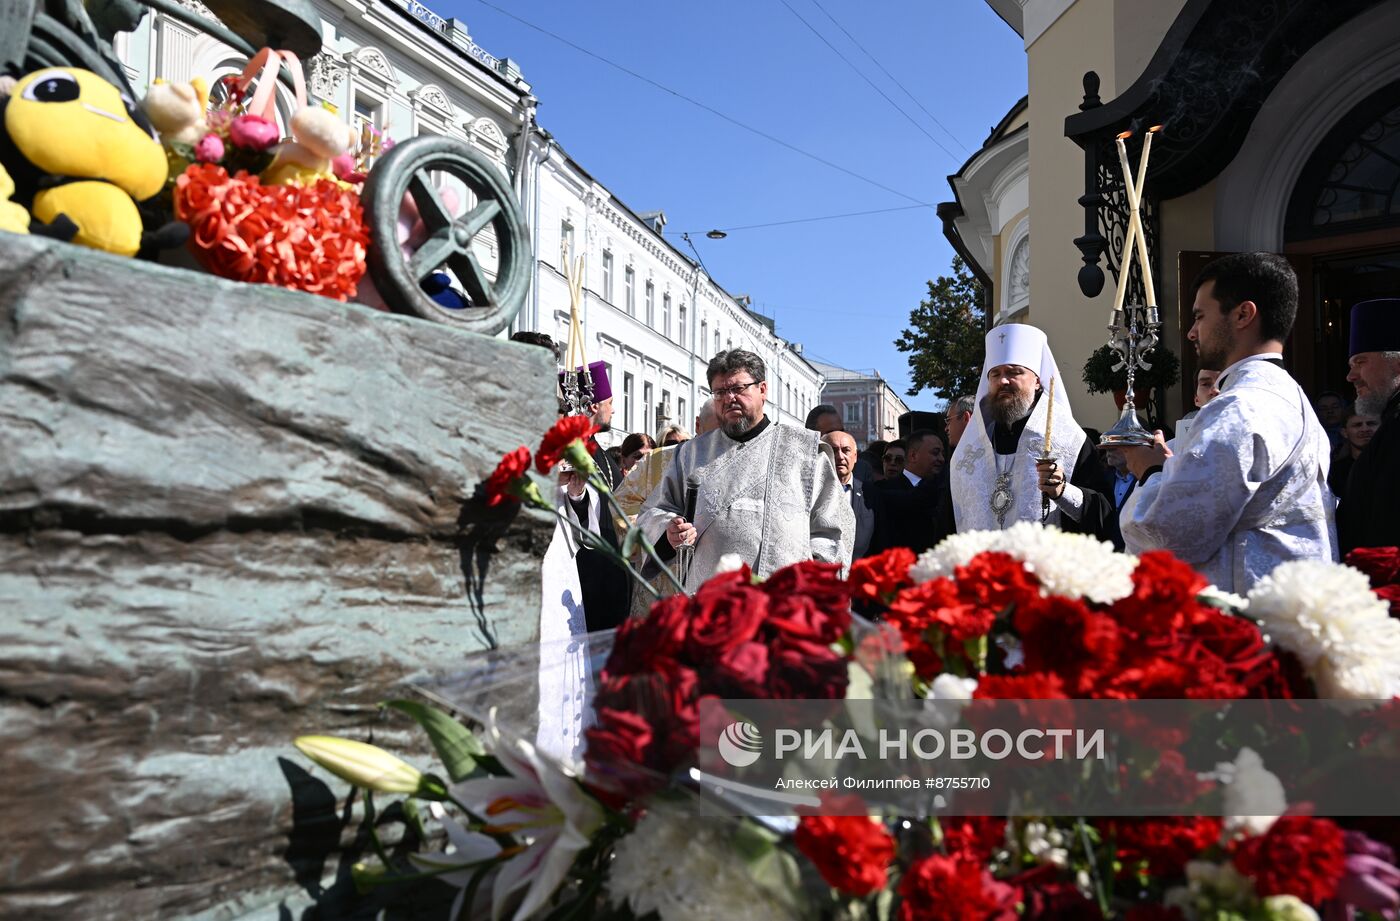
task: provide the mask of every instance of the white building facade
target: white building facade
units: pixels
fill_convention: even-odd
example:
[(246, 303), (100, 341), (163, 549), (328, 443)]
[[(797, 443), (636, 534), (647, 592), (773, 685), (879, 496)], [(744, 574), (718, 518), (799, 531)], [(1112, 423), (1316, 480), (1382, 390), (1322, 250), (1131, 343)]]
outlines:
[(564, 342), (570, 325), (570, 302), (561, 253), (566, 240), (572, 259), (583, 256), (583, 303), (579, 306), (587, 360), (607, 362), (614, 395), (614, 431), (653, 433), (672, 421), (692, 431), (700, 402), (710, 397), (705, 372), (711, 356), (724, 349), (743, 348), (757, 353), (766, 363), (769, 388), (767, 413), (775, 423), (803, 425), (807, 411), (818, 402), (823, 380), (817, 368), (801, 356), (801, 346), (779, 338), (765, 320), (711, 279), (703, 269), (674, 246), (663, 232), (666, 217), (659, 211), (642, 216), (628, 208), (570, 157), (547, 132), (535, 132), (525, 163), (529, 174), (524, 206), (533, 230), (536, 271), (530, 299), (516, 319), (516, 328), (540, 330)]
[[(511, 328), (545, 331), (563, 343), (569, 328), (569, 297), (560, 257), (562, 240), (569, 237), (572, 254), (584, 256), (583, 325), (587, 358), (607, 361), (615, 395), (614, 432), (654, 432), (671, 421), (693, 430), (700, 400), (708, 399), (704, 368), (720, 349), (742, 347), (758, 353), (768, 366), (770, 419), (799, 426), (821, 393), (822, 375), (757, 315), (712, 280), (663, 236), (664, 215), (638, 216), (568, 156), (556, 141), (534, 123), (536, 101), (518, 67), (509, 58), (497, 58), (475, 44), (461, 20), (443, 17), (416, 0), (313, 0), (321, 19), (322, 52), (306, 64), (310, 101), (328, 103), (351, 125), (368, 122), (398, 141), (421, 134), (454, 136), (486, 154), (511, 180), (531, 230), (536, 263), (532, 291)], [(175, 82), (203, 76), (210, 84), (243, 70), (247, 57), (176, 18), (153, 10), (134, 34), (119, 38), (116, 48), (138, 93), (157, 78)], [(489, 277), (498, 262), (490, 227), (476, 238), (477, 253)], [(285, 127), (295, 102), (285, 86), (278, 86), (278, 108)], [(213, 14), (197, 0), (179, 2), (213, 20)], [(456, 186), (465, 208), (472, 203), (460, 183)]]

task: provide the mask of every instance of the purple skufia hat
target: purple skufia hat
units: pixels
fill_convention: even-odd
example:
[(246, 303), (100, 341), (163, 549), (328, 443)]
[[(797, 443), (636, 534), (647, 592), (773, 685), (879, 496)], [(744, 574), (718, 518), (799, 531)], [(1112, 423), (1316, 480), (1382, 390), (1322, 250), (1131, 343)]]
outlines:
[(1400, 298), (1384, 298), (1359, 302), (1352, 307), (1350, 317), (1350, 332), (1349, 357), (1365, 352), (1400, 351)]
[[(608, 376), (606, 363), (602, 361), (589, 363), (588, 369), (592, 376), (593, 388), (593, 402), (600, 403), (611, 398), (613, 394)], [(564, 373), (560, 372), (559, 377), (561, 387), (564, 382)], [(577, 369), (581, 372), (583, 368)]]

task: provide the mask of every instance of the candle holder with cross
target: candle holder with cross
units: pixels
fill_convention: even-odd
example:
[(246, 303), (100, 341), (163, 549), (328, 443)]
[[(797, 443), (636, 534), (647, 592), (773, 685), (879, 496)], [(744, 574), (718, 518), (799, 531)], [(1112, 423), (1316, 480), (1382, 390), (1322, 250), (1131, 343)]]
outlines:
[[(1136, 177), (1130, 168), (1125, 143), (1132, 132), (1125, 132), (1117, 137), (1116, 142), (1130, 214), (1130, 221), (1109, 328), (1109, 345), (1120, 358), (1113, 370), (1126, 369), (1125, 401), (1119, 420), (1102, 436), (1098, 447), (1149, 446), (1154, 442), (1153, 434), (1138, 422), (1135, 404), (1134, 382), (1137, 369), (1149, 370), (1151, 366), (1144, 357), (1157, 343), (1161, 325), (1141, 212), (1143, 191), (1153, 136), (1162, 129), (1160, 125), (1146, 131)], [(1124, 304), (1133, 257), (1138, 256), (1143, 276), (1146, 303), (1141, 305)]]

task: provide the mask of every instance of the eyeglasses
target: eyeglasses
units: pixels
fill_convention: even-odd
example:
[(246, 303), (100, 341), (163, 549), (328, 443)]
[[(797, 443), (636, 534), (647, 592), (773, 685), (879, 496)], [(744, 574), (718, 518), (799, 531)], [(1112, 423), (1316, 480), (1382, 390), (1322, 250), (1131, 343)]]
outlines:
[(722, 401), (728, 397), (733, 396), (737, 397), (742, 395), (750, 387), (758, 386), (761, 382), (757, 381), (752, 381), (747, 383), (723, 388), (717, 388), (712, 391), (712, 398), (717, 401)]

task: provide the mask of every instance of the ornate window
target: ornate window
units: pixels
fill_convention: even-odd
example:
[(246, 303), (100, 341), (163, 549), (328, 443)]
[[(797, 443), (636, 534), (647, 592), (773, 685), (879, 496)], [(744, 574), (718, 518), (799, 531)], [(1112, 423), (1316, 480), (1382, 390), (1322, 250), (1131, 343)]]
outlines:
[(1400, 102), (1400, 83), (1393, 83), (1364, 100), (1342, 119), (1319, 145), (1301, 173), (1290, 202), (1287, 224), (1287, 239), (1303, 239), (1400, 225)]

